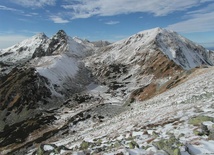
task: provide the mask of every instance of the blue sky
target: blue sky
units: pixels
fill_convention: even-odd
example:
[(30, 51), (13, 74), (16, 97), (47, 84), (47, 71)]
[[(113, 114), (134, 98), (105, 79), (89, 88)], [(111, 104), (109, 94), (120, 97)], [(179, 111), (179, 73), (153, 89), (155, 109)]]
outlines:
[(58, 30), (63, 29), (70, 36), (77, 36), (91, 41), (98, 40), (103, 40), (116, 41), (127, 37), (140, 31), (156, 27), (160, 27), (170, 29), (176, 31), (187, 38), (208, 48), (214, 47), (214, 0), (0, 0), (0, 49), (8, 47), (22, 40), (30, 37), (40, 32), (44, 32), (49, 37), (55, 34)]

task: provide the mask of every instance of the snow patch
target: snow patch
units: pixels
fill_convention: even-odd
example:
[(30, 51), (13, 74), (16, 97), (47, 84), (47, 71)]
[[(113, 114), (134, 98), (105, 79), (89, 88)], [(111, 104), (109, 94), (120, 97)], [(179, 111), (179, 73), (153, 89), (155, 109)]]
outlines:
[(40, 58), (36, 58), (35, 60), (31, 61), (31, 64), (35, 65), (36, 69), (40, 75), (44, 76), (45, 77), (50, 80), (52, 84), (60, 85), (66, 78), (71, 78), (77, 73), (78, 69), (78, 63), (76, 59), (75, 58), (71, 58), (67, 56), (62, 54), (62, 55), (51, 56), (47, 56)]

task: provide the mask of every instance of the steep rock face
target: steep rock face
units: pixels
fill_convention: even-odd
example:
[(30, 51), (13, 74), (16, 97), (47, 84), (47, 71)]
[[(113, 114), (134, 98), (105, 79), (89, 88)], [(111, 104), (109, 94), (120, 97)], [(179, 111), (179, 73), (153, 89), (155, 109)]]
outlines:
[(62, 30), (61, 30), (57, 32), (52, 38), (47, 40), (44, 44), (42, 44), (38, 47), (36, 48), (34, 53), (32, 57), (32, 58), (45, 56), (49, 56), (53, 54), (55, 51), (55, 53), (59, 53), (59, 51), (64, 51), (65, 46), (67, 42), (68, 37), (64, 31)]
[(179, 35), (175, 32), (169, 31), (162, 29), (161, 28), (158, 32), (158, 33), (155, 38), (157, 42), (157, 45), (164, 54), (166, 55), (177, 64), (181, 66), (183, 69), (188, 70), (189, 70), (198, 66), (205, 65), (213, 65), (209, 58), (209, 56), (206, 49), (203, 47)]

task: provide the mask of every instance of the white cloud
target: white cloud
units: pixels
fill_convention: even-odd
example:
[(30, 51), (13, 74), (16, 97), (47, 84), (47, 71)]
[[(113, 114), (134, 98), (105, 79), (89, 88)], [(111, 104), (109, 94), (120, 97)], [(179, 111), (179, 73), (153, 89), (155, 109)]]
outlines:
[(38, 16), (39, 14), (40, 13), (33, 12), (31, 13), (25, 14), (23, 15), (27, 17)]
[(15, 45), (15, 44), (20, 42), (28, 38), (29, 38), (29, 37), (21, 35), (0, 35), (0, 49), (2, 49)]
[(109, 22), (105, 22), (105, 24), (109, 25), (113, 25), (121, 23), (118, 21), (107, 21)]
[(213, 0), (201, 0), (201, 2), (213, 2)]
[(167, 29), (170, 29), (179, 32), (189, 33), (196, 32), (203, 32), (214, 31), (214, 10), (213, 12), (197, 14), (192, 15), (192, 17), (191, 18), (184, 21), (173, 24), (168, 26)]
[(56, 4), (56, 0), (9, 0), (12, 2), (22, 6), (29, 7), (39, 7), (48, 6), (46, 5), (52, 6)]
[(23, 11), (17, 9), (4, 6), (0, 5), (0, 10), (9, 11), (15, 12), (24, 13)]
[(97, 15), (98, 16), (111, 16), (121, 14), (125, 14), (139, 12), (145, 12), (154, 14), (156, 16), (164, 16), (173, 12), (178, 11), (186, 10), (186, 9), (194, 7), (206, 2), (210, 1), (212, 0), (178, 0), (180, 1), (165, 0), (159, 1), (161, 0), (114, 0), (114, 2), (113, 2), (109, 0), (79, 0), (75, 3), (73, 2), (69, 4), (69, 1), (67, 5), (62, 5), (62, 7), (70, 11), (73, 19), (78, 18), (86, 18)]
[(214, 7), (214, 3), (211, 4), (210, 3), (207, 7), (201, 8), (201, 9), (188, 12), (187, 13), (188, 15), (192, 15), (196, 14), (205, 13), (212, 12)]
[(59, 16), (50, 16), (50, 19), (55, 23), (61, 23), (59, 24), (67, 23), (70, 21), (63, 19)]

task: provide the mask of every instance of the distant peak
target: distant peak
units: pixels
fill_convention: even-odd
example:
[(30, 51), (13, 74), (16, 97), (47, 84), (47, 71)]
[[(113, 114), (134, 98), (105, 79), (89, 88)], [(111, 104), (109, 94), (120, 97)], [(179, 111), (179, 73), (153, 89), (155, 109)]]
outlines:
[(151, 37), (154, 37), (155, 40), (155, 37), (161, 35), (159, 34), (163, 34), (176, 33), (174, 31), (168, 30), (164, 28), (158, 27), (150, 29), (147, 30), (144, 30), (134, 35), (138, 37), (140, 36), (138, 35), (142, 36), (147, 35)]
[(79, 37), (75, 36), (71, 38), (81, 40)]
[(58, 35), (67, 36), (66, 32), (64, 30), (60, 30), (55, 34)]
[(144, 31), (161, 31), (165, 29), (160, 27), (156, 27), (154, 28), (152, 28)]
[(142, 34), (146, 33), (159, 32), (164, 29), (160, 28), (161, 27), (155, 27), (157, 28), (147, 29), (139, 32), (136, 34)]
[(157, 28), (153, 28), (153, 30), (157, 30), (158, 31), (163, 30), (163, 28), (159, 27), (155, 27)]
[(65, 31), (63, 30), (59, 30), (54, 36), (54, 37), (59, 38), (66, 39), (68, 37)]
[(48, 37), (45, 35), (46, 34), (42, 32), (37, 34), (33, 37), (41, 39), (46, 38)]

